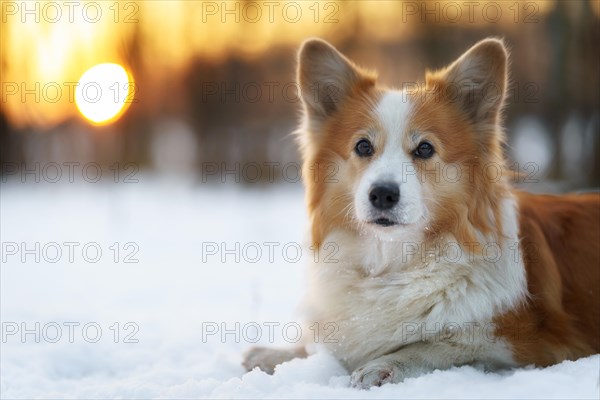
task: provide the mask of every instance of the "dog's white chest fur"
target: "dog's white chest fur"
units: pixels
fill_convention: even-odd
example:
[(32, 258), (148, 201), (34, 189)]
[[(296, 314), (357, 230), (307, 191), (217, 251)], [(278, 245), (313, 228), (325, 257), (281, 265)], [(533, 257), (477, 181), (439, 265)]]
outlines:
[(340, 250), (332, 257), (334, 261), (311, 264), (307, 309), (310, 322), (317, 322), (321, 328), (327, 325), (327, 336), (320, 335), (319, 339), (351, 370), (375, 358), (416, 342), (427, 342), (431, 357), (446, 357), (450, 360), (456, 360), (456, 352), (466, 355), (465, 362), (477, 361), (487, 364), (512, 364), (511, 354), (506, 344), (493, 336), (492, 318), (517, 305), (526, 295), (525, 271), (518, 249), (518, 225), (514, 199), (504, 199), (503, 212), (504, 239), (500, 243), (490, 242), (495, 252), (483, 255), (459, 250), (450, 236), (436, 249), (421, 250), (419, 240), (386, 242), (371, 236), (359, 236), (337, 231), (330, 234), (324, 243), (333, 243)]

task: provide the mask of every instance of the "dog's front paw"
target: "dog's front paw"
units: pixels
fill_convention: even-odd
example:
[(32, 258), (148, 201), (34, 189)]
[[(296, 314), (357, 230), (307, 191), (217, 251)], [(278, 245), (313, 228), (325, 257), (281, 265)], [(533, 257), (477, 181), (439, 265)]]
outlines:
[(273, 374), (275, 365), (277, 365), (273, 359), (272, 353), (274, 350), (269, 348), (263, 347), (253, 347), (244, 354), (243, 358), (242, 366), (248, 371), (250, 371), (256, 367), (269, 374)]
[(368, 389), (374, 386), (381, 386), (387, 383), (395, 383), (400, 382), (402, 378), (400, 368), (395, 364), (388, 361), (372, 361), (355, 370), (351, 376), (351, 386), (360, 389)]
[(253, 347), (244, 354), (244, 359), (241, 365), (248, 371), (250, 371), (256, 367), (269, 374), (273, 374), (274, 372), (275, 366), (290, 360), (296, 357), (303, 356), (299, 351), (291, 350), (277, 349), (265, 347)]

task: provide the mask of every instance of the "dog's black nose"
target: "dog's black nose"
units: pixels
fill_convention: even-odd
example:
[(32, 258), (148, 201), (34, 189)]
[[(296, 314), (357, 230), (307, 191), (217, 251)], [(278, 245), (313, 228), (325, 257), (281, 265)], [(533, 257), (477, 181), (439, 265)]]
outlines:
[(377, 183), (372, 186), (369, 192), (369, 199), (372, 205), (376, 208), (381, 210), (385, 210), (389, 209), (393, 207), (398, 203), (400, 195), (398, 185), (394, 183), (388, 182), (380, 182), (382, 183)]

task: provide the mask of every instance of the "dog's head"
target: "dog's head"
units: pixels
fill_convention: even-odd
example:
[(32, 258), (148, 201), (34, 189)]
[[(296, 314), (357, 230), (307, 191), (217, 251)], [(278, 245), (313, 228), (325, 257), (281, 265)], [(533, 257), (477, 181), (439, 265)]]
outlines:
[(299, 51), (298, 80), (304, 107), (304, 123), (299, 132), (304, 163), (303, 172), (312, 227), (313, 241), (319, 244), (332, 229), (351, 230), (360, 233), (374, 233), (381, 238), (405, 237), (416, 233), (429, 234), (450, 231), (462, 240), (473, 239), (479, 231), (485, 233), (497, 228), (499, 221), (497, 202), (503, 178), (496, 175), (503, 173), (501, 113), (507, 86), (507, 52), (501, 40), (487, 39), (478, 43), (445, 69), (427, 74), (425, 83), (413, 85), (402, 90), (391, 90), (378, 86), (374, 75), (359, 68), (324, 40), (312, 39), (305, 42)]

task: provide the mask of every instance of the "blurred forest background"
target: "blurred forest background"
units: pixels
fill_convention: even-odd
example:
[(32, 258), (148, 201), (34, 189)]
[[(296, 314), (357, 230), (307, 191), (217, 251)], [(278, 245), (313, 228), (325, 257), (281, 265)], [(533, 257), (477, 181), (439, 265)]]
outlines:
[[(452, 61), (475, 42), (489, 35), (504, 37), (512, 52), (512, 87), (506, 114), (510, 159), (521, 164), (534, 161), (539, 168), (535, 177), (551, 183), (550, 190), (566, 190), (598, 187), (600, 183), (600, 55), (600, 5), (598, 0), (550, 1), (396, 1), (199, 2), (179, 1), (99, 2), (103, 17), (92, 23), (75, 8), (74, 21), (69, 21), (65, 9), (58, 22), (54, 10), (44, 8), (48, 2), (27, 2), (34, 14), (38, 3), (41, 18), (23, 13), (22, 2), (2, 2), (1, 53), (2, 96), (0, 146), (2, 166), (13, 162), (31, 169), (35, 163), (94, 162), (106, 167), (134, 162), (143, 170), (206, 181), (202, 173), (206, 166), (231, 169), (249, 162), (266, 169), (259, 180), (268, 181), (267, 169), (278, 169), (300, 160), (291, 134), (297, 125), (300, 107), (294, 83), (295, 53), (302, 40), (315, 35), (327, 39), (361, 66), (378, 70), (382, 83), (397, 87), (423, 80), (426, 68), (439, 68)], [(135, 81), (135, 100), (118, 121), (96, 127), (83, 118), (72, 100), (63, 94), (58, 100), (42, 93), (47, 82), (56, 82), (61, 86), (75, 81), (90, 67), (101, 62), (116, 62), (126, 67)]]

